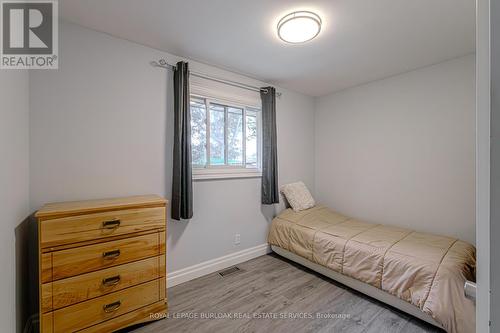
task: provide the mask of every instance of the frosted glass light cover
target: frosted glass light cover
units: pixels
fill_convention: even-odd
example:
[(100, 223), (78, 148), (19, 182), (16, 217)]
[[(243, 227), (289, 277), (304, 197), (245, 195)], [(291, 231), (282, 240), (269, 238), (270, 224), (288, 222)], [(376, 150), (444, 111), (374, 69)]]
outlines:
[(321, 29), (321, 19), (316, 13), (305, 11), (297, 11), (284, 16), (279, 22), (277, 26), (278, 34), (279, 38), (288, 43), (302, 43), (310, 40), (316, 37), (319, 33)]

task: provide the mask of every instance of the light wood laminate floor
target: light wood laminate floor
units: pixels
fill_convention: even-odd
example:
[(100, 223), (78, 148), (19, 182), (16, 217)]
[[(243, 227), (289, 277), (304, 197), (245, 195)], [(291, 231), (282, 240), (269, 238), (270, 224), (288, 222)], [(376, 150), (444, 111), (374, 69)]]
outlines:
[[(240, 271), (224, 277), (214, 273), (168, 289), (169, 318), (128, 329), (121, 332), (140, 333), (194, 332), (198, 333), (211, 332), (297, 332), (360, 332), (371, 333), (378, 332), (389, 333), (444, 332), (434, 327), (294, 263), (274, 254), (270, 254), (239, 264)], [(220, 317), (215, 319), (208, 319), (210, 315)], [(344, 318), (332, 318), (336, 314)]]

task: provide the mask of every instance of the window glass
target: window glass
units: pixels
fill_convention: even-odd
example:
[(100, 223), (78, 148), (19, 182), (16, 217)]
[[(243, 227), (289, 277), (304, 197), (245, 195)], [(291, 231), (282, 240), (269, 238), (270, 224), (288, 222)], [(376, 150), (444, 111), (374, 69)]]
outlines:
[(191, 115), (191, 129), (192, 163), (195, 168), (202, 168), (232, 166), (239, 166), (243, 168), (259, 168), (260, 164), (260, 109), (227, 105), (216, 103), (201, 97), (191, 97), (190, 105)]
[(227, 110), (227, 142), (228, 148), (227, 155), (227, 163), (230, 165), (243, 165), (243, 109), (228, 107)]
[(225, 165), (225, 110), (224, 106), (215, 104), (211, 104), (210, 107), (210, 165)]
[(255, 168), (258, 167), (258, 135), (257, 112), (247, 110), (246, 115), (246, 166)]
[(205, 166), (207, 161), (206, 157), (206, 108), (205, 101), (200, 99), (191, 99), (190, 107), (191, 111), (191, 136), (192, 158), (192, 164), (198, 166)]

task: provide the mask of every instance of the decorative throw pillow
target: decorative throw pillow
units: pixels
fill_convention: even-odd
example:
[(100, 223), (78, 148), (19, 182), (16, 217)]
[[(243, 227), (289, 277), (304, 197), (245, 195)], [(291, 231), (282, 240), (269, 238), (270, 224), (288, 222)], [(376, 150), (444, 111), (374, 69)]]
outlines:
[(288, 184), (282, 186), (280, 190), (286, 198), (292, 209), (296, 212), (311, 208), (315, 206), (315, 202), (310, 192), (302, 181)]

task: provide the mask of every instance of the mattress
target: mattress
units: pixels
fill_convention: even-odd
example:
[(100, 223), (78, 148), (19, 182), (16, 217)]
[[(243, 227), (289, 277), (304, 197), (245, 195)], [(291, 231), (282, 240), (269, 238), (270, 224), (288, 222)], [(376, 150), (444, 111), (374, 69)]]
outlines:
[(285, 210), (273, 220), (268, 237), (269, 243), (291, 252), (317, 264), (380, 289), (409, 303), (431, 317), (448, 332), (467, 333), (475, 331), (475, 306), (473, 301), (465, 298), (463, 288), (466, 280), (475, 281), (475, 249), (473, 245), (455, 238), (413, 231), (408, 229), (392, 226), (368, 223), (350, 218), (323, 206), (318, 206), (297, 213), (290, 209)]

